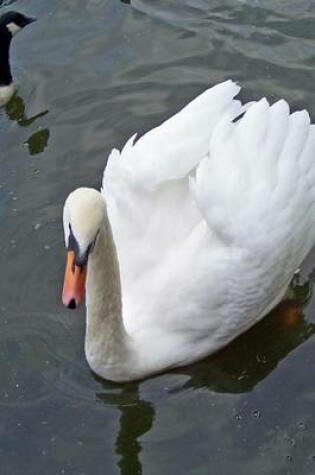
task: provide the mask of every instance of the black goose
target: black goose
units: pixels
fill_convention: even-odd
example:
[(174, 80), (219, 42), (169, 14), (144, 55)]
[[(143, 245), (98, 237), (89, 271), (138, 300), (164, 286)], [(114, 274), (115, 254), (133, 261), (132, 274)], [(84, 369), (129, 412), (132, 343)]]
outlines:
[(13, 36), (26, 26), (36, 20), (26, 16), (18, 12), (11, 11), (4, 14), (0, 17), (0, 107), (5, 105), (10, 100), (14, 93), (15, 87), (11, 72), (9, 54), (10, 44)]

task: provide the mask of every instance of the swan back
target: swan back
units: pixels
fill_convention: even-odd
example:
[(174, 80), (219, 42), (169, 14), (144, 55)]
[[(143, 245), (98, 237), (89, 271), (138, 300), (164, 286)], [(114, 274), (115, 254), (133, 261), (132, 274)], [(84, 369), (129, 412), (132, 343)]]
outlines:
[[(315, 242), (315, 131), (306, 111), (291, 114), (287, 102), (280, 101), (272, 106), (265, 100), (252, 104), (243, 117), (234, 122), (235, 113), (243, 108), (233, 100), (239, 88), (229, 81), (194, 101), (179, 113), (135, 143), (129, 141), (121, 153), (113, 150), (104, 173), (103, 188), (118, 254), (121, 272), (124, 319), (128, 332), (142, 336), (138, 346), (163, 345), (164, 358), (184, 364), (222, 347), (261, 318), (282, 299), (292, 276)], [(218, 118), (215, 122), (205, 120), (204, 110)], [(214, 95), (216, 107), (212, 109)]]

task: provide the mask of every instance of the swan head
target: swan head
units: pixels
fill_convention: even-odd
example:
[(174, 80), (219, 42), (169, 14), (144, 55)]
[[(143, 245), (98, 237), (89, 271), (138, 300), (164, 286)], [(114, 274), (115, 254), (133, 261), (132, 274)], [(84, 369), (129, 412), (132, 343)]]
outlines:
[(14, 11), (10, 11), (3, 14), (0, 18), (0, 33), (8, 33), (12, 36), (16, 35), (23, 28), (36, 20), (35, 18), (28, 17), (21, 13)]
[(104, 218), (106, 213), (106, 208), (104, 200), (101, 194), (94, 189), (88, 188), (78, 188), (69, 195), (65, 202), (63, 213), (63, 221), (65, 244), (67, 251), (67, 260), (64, 281), (62, 297), (63, 304), (69, 308), (76, 308), (82, 301), (84, 297), (86, 274), (89, 255), (93, 250), (101, 228), (104, 222)]

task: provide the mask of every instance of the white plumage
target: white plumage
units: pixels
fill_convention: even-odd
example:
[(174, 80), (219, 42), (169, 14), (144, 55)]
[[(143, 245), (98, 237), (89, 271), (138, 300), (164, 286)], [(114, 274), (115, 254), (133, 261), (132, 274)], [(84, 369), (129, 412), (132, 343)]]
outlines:
[[(246, 108), (234, 99), (240, 88), (230, 80), (206, 91), (173, 117), (134, 142), (134, 137), (128, 141), (122, 152), (115, 150), (111, 153), (104, 173), (102, 193), (106, 201), (108, 218), (117, 252), (120, 272), (123, 326), (127, 334), (128, 352), (117, 351), (117, 358), (108, 349), (108, 343), (99, 346), (88, 359), (93, 369), (101, 376), (117, 380), (142, 378), (155, 372), (193, 362), (221, 348), (268, 313), (283, 297), (294, 272), (307, 255), (315, 241), (315, 126), (310, 124), (308, 112), (301, 111), (290, 114), (288, 104), (283, 100), (271, 105), (264, 99), (250, 106), (243, 117), (233, 122)], [(86, 340), (87, 356), (93, 346), (93, 337)], [(114, 319), (103, 317), (109, 324), (102, 330), (107, 332)], [(88, 308), (93, 305), (93, 299), (88, 299)]]

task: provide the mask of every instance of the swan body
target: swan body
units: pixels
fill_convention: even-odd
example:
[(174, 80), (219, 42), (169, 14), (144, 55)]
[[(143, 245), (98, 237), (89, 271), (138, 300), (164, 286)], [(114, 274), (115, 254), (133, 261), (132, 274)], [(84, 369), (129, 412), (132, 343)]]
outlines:
[(21, 30), (26, 26), (36, 20), (26, 16), (18, 12), (11, 11), (4, 14), (0, 17), (0, 107), (1, 107), (8, 103), (13, 96), (16, 89), (12, 76), (11, 71), (9, 55), (10, 47), (12, 38)]
[(136, 141), (134, 137), (128, 141), (122, 151), (112, 150), (104, 172), (102, 192), (86, 188), (77, 189), (68, 196), (64, 208), (64, 231), (68, 256), (63, 293), (63, 303), (72, 309), (81, 302), (86, 284), (87, 321), (85, 351), (89, 365), (100, 376), (117, 382), (144, 378), (161, 371), (194, 362), (220, 349), (263, 317), (283, 298), (293, 274), (312, 248), (315, 240), (315, 130), (306, 111), (291, 113), (284, 99), (270, 106), (265, 98), (247, 108), (235, 99), (240, 87), (231, 81), (227, 81), (204, 92), (177, 114)]

